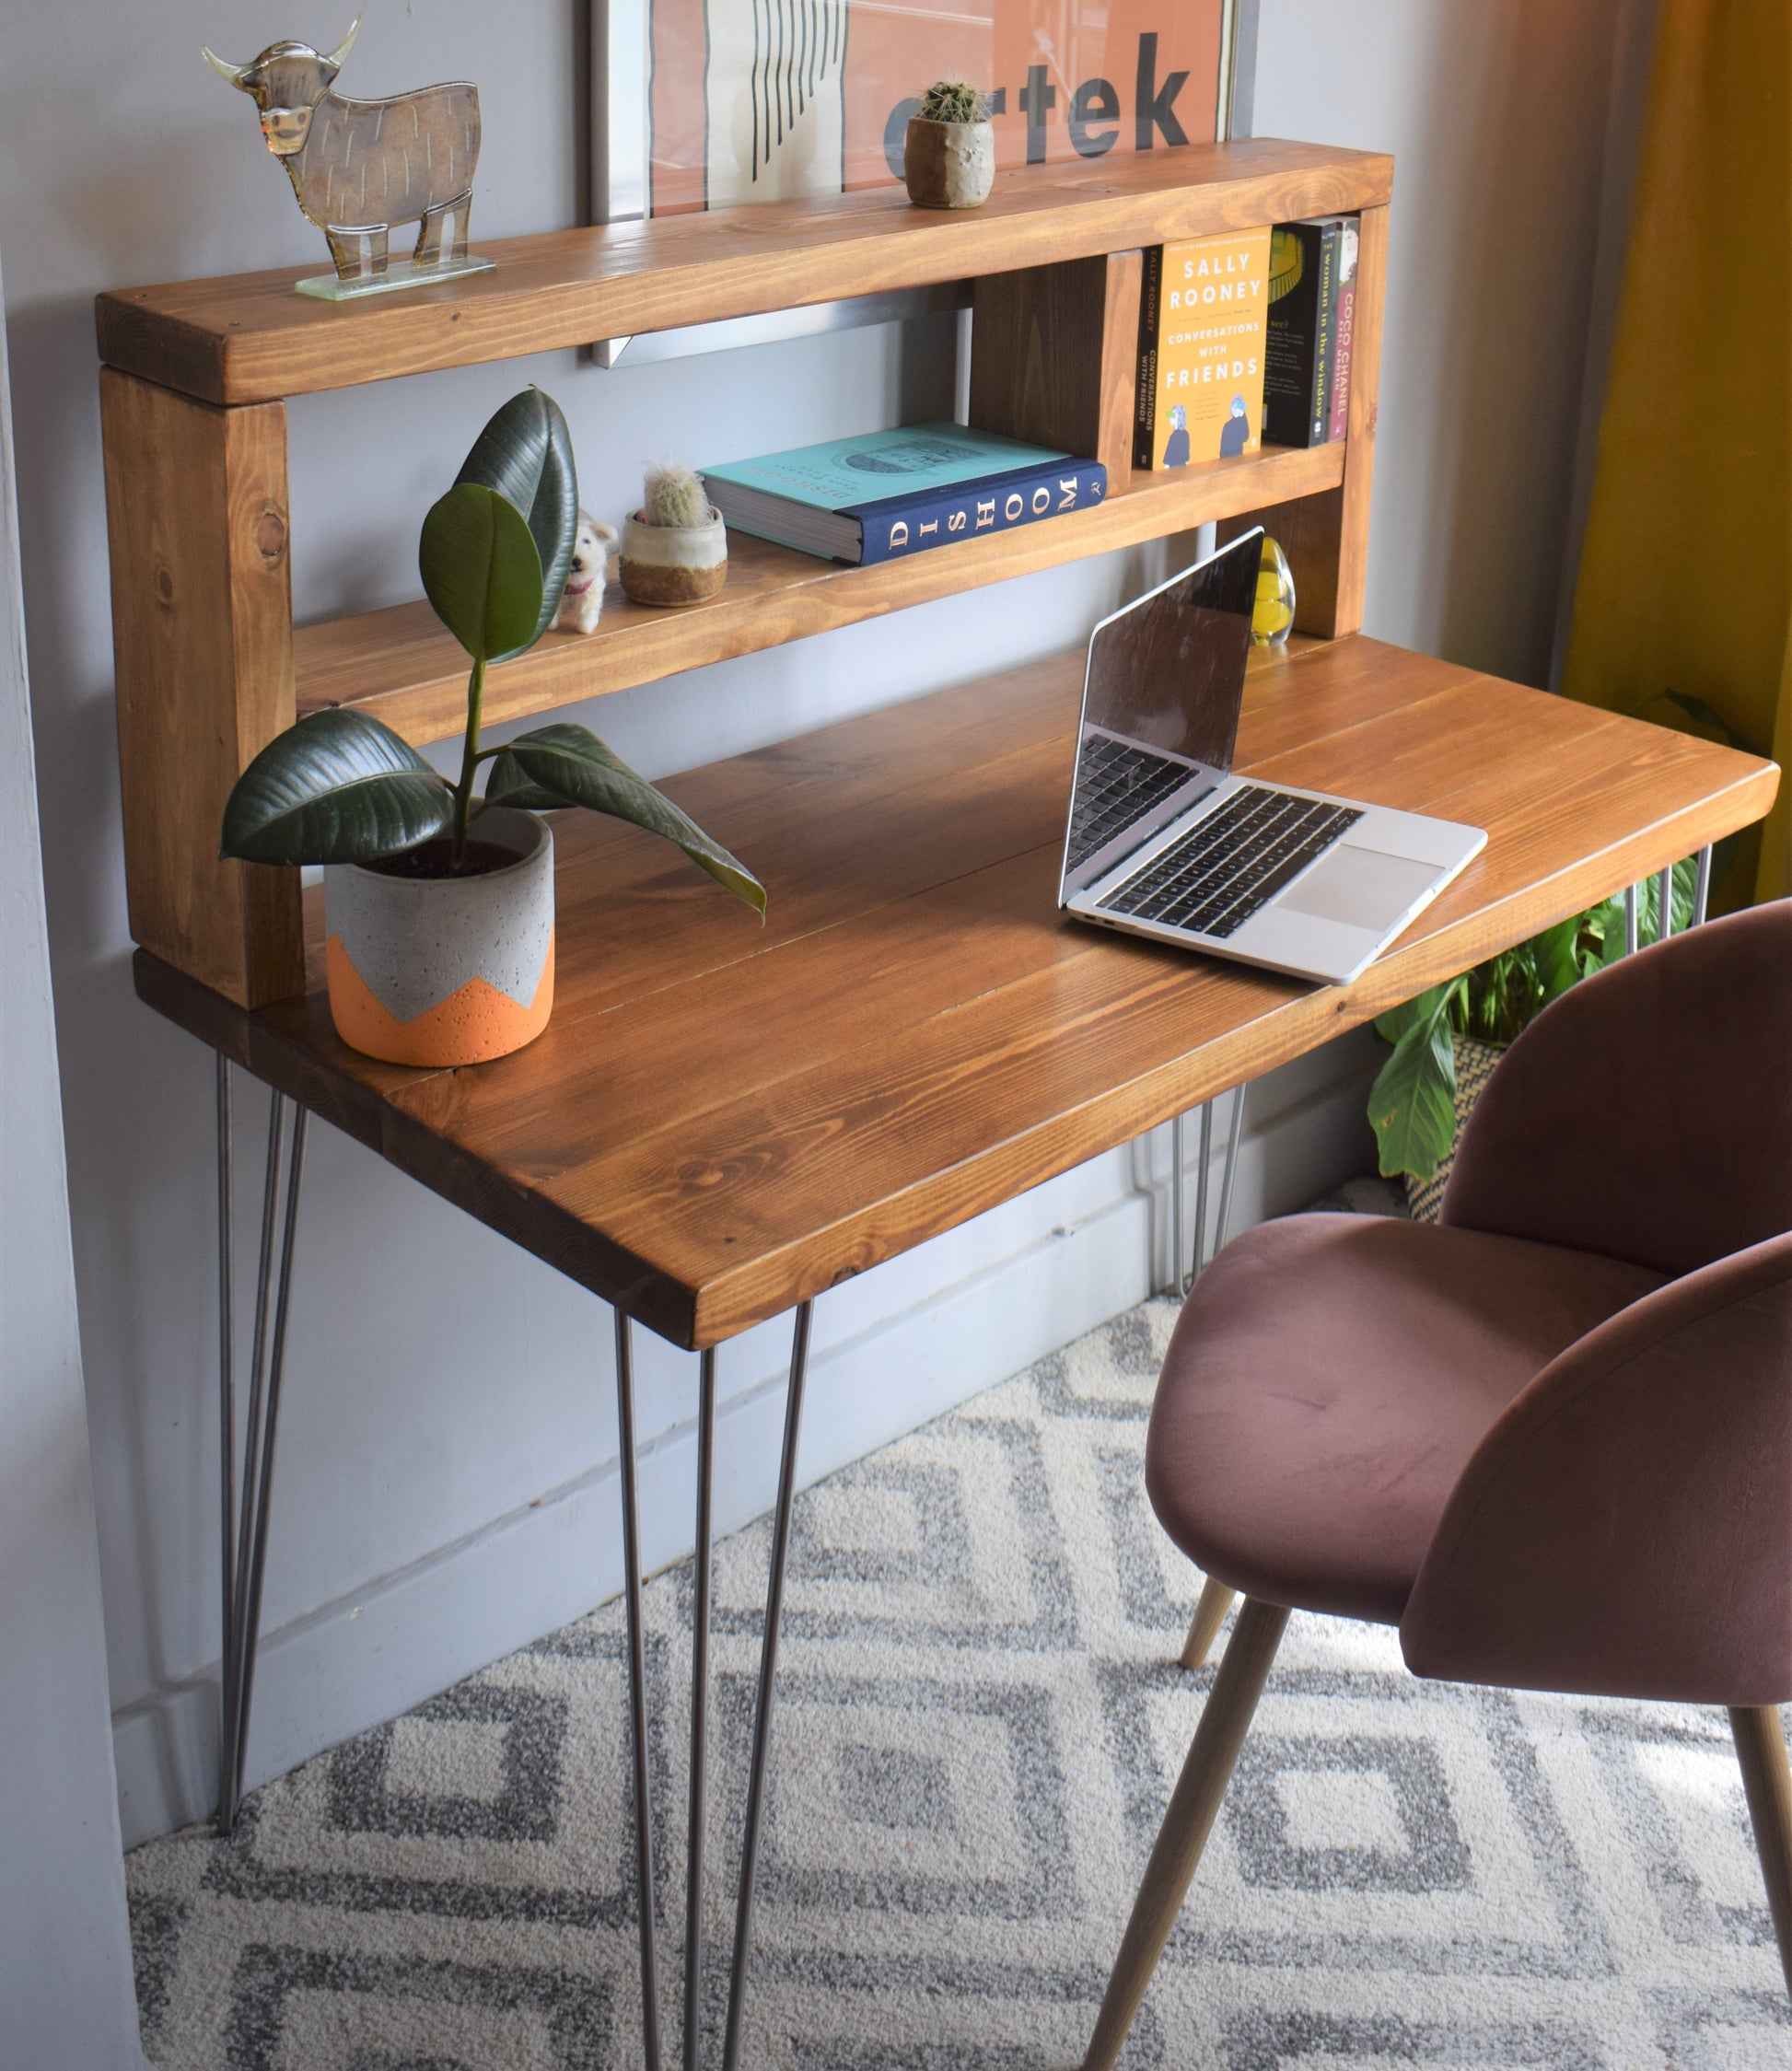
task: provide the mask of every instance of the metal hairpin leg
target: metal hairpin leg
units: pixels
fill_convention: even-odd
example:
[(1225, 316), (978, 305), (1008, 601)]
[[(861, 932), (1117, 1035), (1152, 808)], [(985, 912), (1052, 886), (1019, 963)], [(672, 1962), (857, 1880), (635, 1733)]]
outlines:
[(618, 1309), (614, 1321), (631, 1720), (634, 1747), (634, 1787), (636, 1832), (636, 1875), (640, 1933), (644, 2049), (646, 2071), (662, 2071), (656, 1935), (657, 1890), (653, 1866), (651, 1799), (648, 1751), (634, 1391), (629, 1318)]
[(1236, 1090), (1229, 1126), (1216, 1225), (1211, 1256), (1216, 1258), (1227, 1241), (1247, 1088), (1241, 1083)]
[[(234, 1302), (232, 1281), (230, 1098), (227, 1066), (220, 1058), (218, 1092), (222, 1550), (222, 1579), (225, 1608), (220, 1701), (218, 1832), (231, 1833), (241, 1800), (262, 1607), (278, 1413), (284, 1371), (308, 1111), (272, 1093), (248, 1404), (233, 1548), (232, 1477), (235, 1467)], [(285, 1199), (278, 1239), (278, 1279), (273, 1272), (285, 1110), (291, 1104), (296, 1112), (286, 1166)]]
[(712, 1347), (700, 1353), (698, 1460), (688, 1819), (686, 1948), (684, 1988), (683, 2071), (699, 2071), (701, 2056), (702, 1916), (705, 1824), (708, 1698), (708, 1646), (713, 1564), (713, 1473), (717, 1353)]
[(1632, 884), (1624, 890), (1624, 952), (1626, 956), (1635, 954), (1638, 948), (1638, 901), (1637, 887)]
[(1698, 853), (1692, 925), (1702, 925), (1706, 921), (1712, 867), (1713, 850), (1708, 844)]
[(776, 1664), (811, 1321), (811, 1304), (804, 1301), (796, 1313), (778, 1492), (763, 1626), (761, 1666), (722, 2071), (738, 2071), (751, 1953), (757, 1864), (775, 1693)]
[(1673, 869), (1671, 866), (1658, 873), (1657, 882), (1657, 942), (1668, 940), (1672, 931), (1672, 899)]

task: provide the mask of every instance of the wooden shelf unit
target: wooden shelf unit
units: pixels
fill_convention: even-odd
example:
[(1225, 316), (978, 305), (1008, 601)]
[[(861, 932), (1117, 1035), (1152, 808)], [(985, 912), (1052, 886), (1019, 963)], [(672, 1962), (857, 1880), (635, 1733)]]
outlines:
[[(297, 270), (112, 292), (97, 302), (128, 885), (133, 936), (160, 959), (244, 1006), (255, 1006), (304, 990), (298, 873), (219, 861), (215, 835), (228, 789), (254, 754), (300, 714), (343, 704), (371, 712), (419, 744), (459, 732), (465, 659), (421, 602), (294, 631), (292, 623), (285, 397), (885, 289), (970, 278), (974, 285), (970, 417), (982, 427), (1097, 456), (1109, 465), (1112, 494), (1099, 508), (868, 568), (846, 568), (735, 535), (727, 588), (708, 605), (668, 612), (612, 601), (594, 636), (554, 635), (493, 675), (486, 716), (509, 721), (914, 604), (1217, 520), (1230, 529), (1264, 518), (1289, 550), (1301, 601), (1299, 629), (1331, 638), (1360, 626), (1391, 169), (1388, 157), (1261, 139), (1006, 173), (984, 208), (963, 215), (916, 210), (895, 189), (514, 239), (484, 247), (500, 263), (492, 273), (360, 303), (331, 306), (293, 293)], [(1141, 249), (1164, 240), (1344, 210), (1362, 215), (1352, 400), (1346, 441), (1308, 451), (1276, 449), (1169, 476), (1134, 476), (1129, 464)]]

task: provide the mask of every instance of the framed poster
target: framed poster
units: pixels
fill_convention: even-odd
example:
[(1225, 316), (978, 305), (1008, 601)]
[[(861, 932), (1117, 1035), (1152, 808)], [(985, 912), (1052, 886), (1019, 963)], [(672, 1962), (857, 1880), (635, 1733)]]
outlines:
[(938, 77), (965, 77), (989, 94), (995, 123), (998, 168), (1167, 148), (1244, 131), (1234, 99), (1247, 94), (1254, 41), (1255, 0), (593, 0), (592, 191), (599, 221), (864, 189), (900, 180), (903, 131), (925, 87)]

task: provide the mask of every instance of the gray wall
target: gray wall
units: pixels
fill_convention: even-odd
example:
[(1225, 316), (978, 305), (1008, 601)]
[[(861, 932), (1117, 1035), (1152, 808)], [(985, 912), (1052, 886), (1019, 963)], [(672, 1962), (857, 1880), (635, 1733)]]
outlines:
[[(6, 245), (31, 642), (76, 1232), (126, 1835), (142, 1835), (208, 1810), (215, 1650), (208, 1058), (133, 999), (121, 877), (90, 294), (98, 287), (318, 258), (250, 110), (197, 62), (202, 40), (241, 60), (279, 33), (333, 42), (346, 23), (311, 0), (168, 0), (150, 16), (111, 0), (67, 0), (11, 23), (0, 95), (0, 236)], [(314, 1133), (250, 1781), (396, 1709), (615, 1589), (618, 1564), (607, 1319), (597, 1304), (323, 1129)], [(1597, 169), (1603, 54), (1621, 0), (1590, 0), (1565, 28), (1542, 4), (1487, 11), (1467, 0), (1264, 0), (1258, 128), (1391, 147), (1402, 157), (1371, 592), (1373, 630), (1521, 675), (1542, 676), (1584, 343), (1590, 218), (1579, 183)], [(614, 516), (646, 459), (672, 449), (699, 461), (949, 409), (950, 330), (922, 325), (609, 374), (561, 355), (303, 401), (291, 409), (296, 604), (309, 618), (411, 595), (416, 522), (490, 410), (527, 379), (549, 388), (573, 422), (587, 502)], [(1142, 1296), (1162, 1266), (1166, 1148), (1159, 1133), (831, 1295), (820, 1307), (804, 1472), (825, 1472)], [(582, 716), (650, 774), (686, 766), (1080, 642), (1093, 618), (1166, 564), (1154, 549), (1021, 581), (610, 699)], [(344, 87), (374, 94), (460, 74), (480, 81), (486, 125), (474, 228), (485, 238), (568, 222), (575, 197), (572, 0), (495, 11), (475, 0), (374, 1)], [(1360, 1103), (1374, 1054), (1358, 1036), (1254, 1091), (1240, 1200), (1245, 1217), (1296, 1204), (1367, 1158)], [(764, 1506), (774, 1475), (785, 1332), (763, 1330), (725, 1350), (718, 1511), (727, 1524)], [(652, 1344), (643, 1366), (644, 1499), (650, 1557), (672, 1559), (690, 1540), (693, 1363)], [(1510, 30), (1491, 13), (1583, 76), (1531, 85)]]
[(41, 2071), (105, 2071), (139, 2065), (110, 1728), (98, 1554), (71, 1250), (27, 688), (5, 343), (0, 338), (0, 2060)]

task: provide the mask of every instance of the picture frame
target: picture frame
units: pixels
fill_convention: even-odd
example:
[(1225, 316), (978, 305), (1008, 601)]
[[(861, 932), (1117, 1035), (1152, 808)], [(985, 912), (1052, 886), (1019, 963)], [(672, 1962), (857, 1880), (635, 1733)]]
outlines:
[[(999, 168), (1082, 158), (1249, 134), (1259, 0), (584, 0), (580, 74), (585, 82), (582, 182), (588, 221), (608, 224), (797, 195), (848, 192), (900, 180), (902, 138), (913, 98), (933, 77), (961, 72), (991, 95)], [(965, 297), (950, 284), (942, 288), (872, 297), (593, 345), (599, 365), (668, 358), (961, 307)]]

